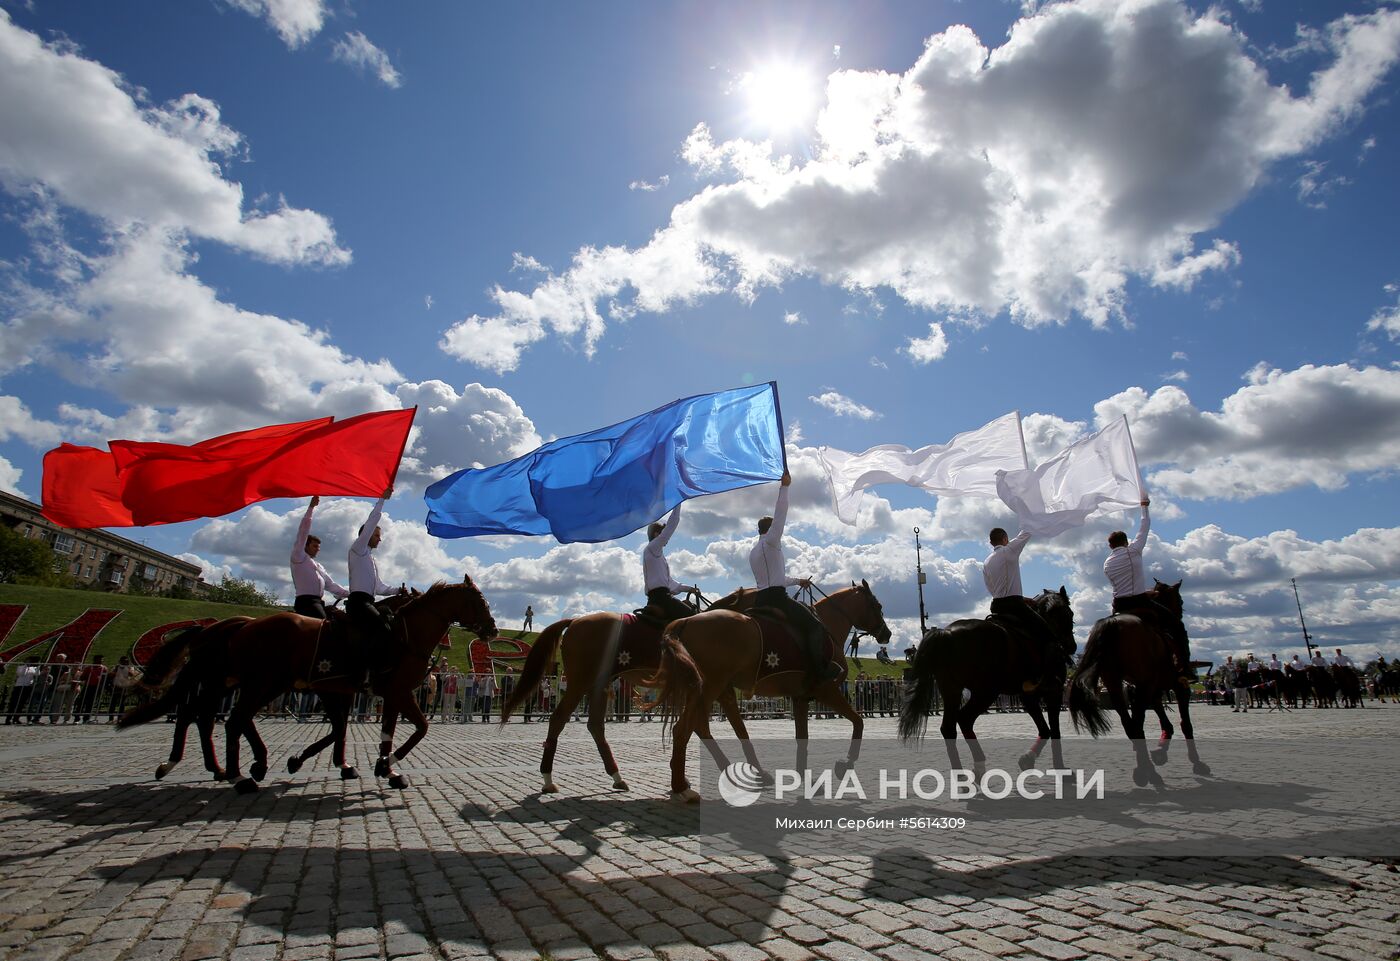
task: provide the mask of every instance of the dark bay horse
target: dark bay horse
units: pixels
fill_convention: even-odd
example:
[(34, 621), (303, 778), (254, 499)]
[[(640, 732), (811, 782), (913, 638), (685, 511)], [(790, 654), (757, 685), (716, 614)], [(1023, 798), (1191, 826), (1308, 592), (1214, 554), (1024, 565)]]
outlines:
[[(760, 762), (748, 738), (737, 704), (735, 689), (752, 690), (755, 696), (788, 697), (792, 700), (799, 754), (798, 767), (805, 766), (809, 703), (812, 699), (831, 707), (852, 724), (852, 741), (846, 764), (854, 762), (863, 732), (863, 719), (845, 697), (837, 680), (825, 680), (809, 691), (805, 671), (798, 669), (760, 675), (764, 644), (762, 628), (753, 617), (718, 605), (712, 609), (669, 624), (664, 634), (660, 669), (643, 683), (658, 688), (657, 702), (672, 725), (671, 798), (689, 803), (701, 800), (685, 776), (685, 753), (690, 736), (697, 733), (721, 770), (729, 761), (711, 735), (708, 723), (713, 703), (718, 702), (735, 729), (748, 763), (759, 769)], [(833, 661), (841, 667), (841, 677), (845, 677), (844, 640), (853, 626), (887, 642), (892, 634), (884, 622), (882, 606), (864, 580), (818, 601), (813, 607), (833, 642)]]
[[(227, 748), (226, 776), (242, 794), (257, 790), (256, 778), (240, 778), (238, 738), (249, 735), (255, 761), (249, 772), (259, 777), (267, 771), (267, 753), (253, 726), (254, 714), (278, 695), (297, 687), (319, 693), (334, 730), (326, 740), (343, 745), (350, 706), (358, 687), (346, 675), (311, 682), (323, 621), (285, 612), (245, 623), (226, 638), (227, 651), (221, 665), (229, 686), (240, 687), (240, 697), (226, 724)], [(494, 637), (497, 630), (486, 601), (469, 577), (459, 584), (437, 584), (420, 596), (407, 600), (394, 622), (395, 655), (392, 669), (374, 678), (374, 690), (384, 698), (381, 745), (375, 774), (388, 778), (391, 787), (404, 788), (408, 782), (393, 769), (390, 750), (397, 719), (401, 713), (415, 724), (415, 731), (391, 756), (400, 761), (425, 735), (429, 724), (412, 696), (428, 669), (430, 656), (451, 624), (458, 623), (484, 637)]]
[[(961, 619), (944, 628), (931, 628), (918, 647), (913, 665), (914, 683), (900, 713), (899, 732), (905, 742), (922, 738), (936, 692), (942, 695), (943, 713), (940, 728), (951, 764), (957, 769), (962, 767), (956, 739), (960, 729), (977, 767), (985, 766), (985, 757), (974, 731), (975, 720), (1001, 695), (1019, 695), (1038, 732), (1032, 748), (1019, 759), (1022, 769), (1029, 768), (1049, 740), (1057, 767), (1064, 767), (1060, 755), (1059, 715), (1067, 667), (1075, 649), (1073, 612), (1064, 586), (1057, 591), (1043, 590), (1030, 604), (1051, 627), (1064, 653), (1034, 692), (1023, 692), (1022, 682), (1034, 673), (1027, 665), (1021, 641), (1011, 635), (999, 618)], [(971, 695), (963, 701), (965, 688)]]
[[(1101, 681), (1129, 739), (1133, 742), (1137, 763), (1133, 775), (1136, 784), (1163, 784), (1146, 749), (1144, 726), (1145, 711), (1159, 705), (1165, 693), (1176, 697), (1183, 736), (1195, 774), (1208, 775), (1210, 771), (1197, 754), (1189, 708), (1190, 694), (1173, 659), (1173, 642), (1163, 631), (1132, 614), (1118, 614), (1099, 620), (1091, 630), (1069, 691), (1069, 710), (1075, 730), (1086, 730), (1095, 737), (1108, 732), (1110, 724), (1098, 702), (1098, 686)], [(1182, 609), (1180, 582), (1171, 585), (1156, 581), (1157, 600), (1178, 615)], [(1158, 742), (1158, 764), (1165, 760), (1165, 749), (1173, 731), (1159, 712), (1164, 724)]]

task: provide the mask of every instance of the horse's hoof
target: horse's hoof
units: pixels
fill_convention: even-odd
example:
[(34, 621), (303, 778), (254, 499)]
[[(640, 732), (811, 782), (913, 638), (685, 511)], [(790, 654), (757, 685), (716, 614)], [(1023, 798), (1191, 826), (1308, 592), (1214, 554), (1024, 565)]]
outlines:
[(1146, 786), (1149, 780), (1148, 773), (1148, 769), (1138, 767), (1133, 770), (1132, 778), (1135, 784), (1140, 787)]
[(1212, 776), (1212, 772), (1209, 766), (1203, 762), (1195, 762), (1193, 765), (1193, 773), (1200, 776), (1207, 777)]
[(761, 786), (770, 787), (775, 784), (775, 780), (772, 774), (767, 771), (760, 768), (757, 775), (758, 782)]
[(215, 782), (222, 782), (227, 780), (227, 774), (221, 769), (216, 769), (211, 772), (212, 778)]
[(1166, 749), (1162, 748), (1151, 752), (1150, 756), (1152, 761), (1155, 765), (1160, 766), (1166, 763), (1168, 759), (1168, 753)]
[(265, 761), (256, 761), (250, 767), (250, 776), (253, 781), (261, 781), (266, 777), (267, 771), (267, 765)]
[(288, 773), (293, 774), (297, 773), (303, 764), (302, 760), (298, 757), (289, 757), (287, 761), (287, 767)]
[(408, 780), (402, 774), (394, 773), (389, 777), (388, 782), (390, 787), (398, 790), (402, 790), (408, 788)]
[(613, 783), (613, 789), (619, 791), (629, 791), (630, 789), (628, 784), (620, 777), (615, 777)]
[(353, 766), (348, 766), (340, 768), (340, 776), (342, 780), (349, 780), (358, 779), (359, 775), (357, 769)]
[(555, 783), (551, 781), (547, 781), (543, 786), (540, 793), (547, 794), (554, 794), (559, 793), (559, 789)]
[(164, 779), (175, 765), (167, 762), (159, 765), (155, 772), (155, 777), (158, 781)]
[(239, 781), (235, 784), (235, 789), (238, 794), (245, 795), (255, 793), (259, 790), (258, 784), (252, 778), (246, 778)]
[(380, 757), (375, 765), (374, 772), (375, 777), (388, 777), (391, 773), (389, 762), (387, 757)]
[(691, 788), (687, 788), (680, 791), (673, 791), (670, 796), (670, 800), (675, 803), (692, 804), (696, 804), (700, 802), (701, 798), (698, 792)]
[(1032, 767), (1036, 759), (1033, 753), (1028, 752), (1020, 756), (1018, 760), (1018, 768), (1023, 771), (1028, 770)]

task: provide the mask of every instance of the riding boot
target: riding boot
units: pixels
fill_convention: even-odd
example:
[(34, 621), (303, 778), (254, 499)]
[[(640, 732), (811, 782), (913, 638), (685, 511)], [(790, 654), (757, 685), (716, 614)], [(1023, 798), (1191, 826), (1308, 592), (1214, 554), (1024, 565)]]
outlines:
[(1188, 686), (1198, 682), (1199, 678), (1195, 669), (1192, 665), (1189, 649), (1189, 640), (1183, 626), (1176, 625), (1171, 633), (1178, 648), (1177, 654), (1181, 665), (1179, 673), (1179, 680)]

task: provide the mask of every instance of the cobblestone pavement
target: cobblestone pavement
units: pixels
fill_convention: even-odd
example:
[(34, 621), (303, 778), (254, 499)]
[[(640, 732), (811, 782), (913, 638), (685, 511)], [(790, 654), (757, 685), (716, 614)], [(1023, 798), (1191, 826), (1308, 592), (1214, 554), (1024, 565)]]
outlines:
[[(717, 852), (688, 833), (686, 811), (662, 799), (669, 779), (659, 723), (608, 726), (630, 793), (613, 792), (581, 723), (566, 730), (554, 771), (562, 794), (541, 798), (537, 772), (542, 725), (437, 725), (404, 767), (413, 785), (399, 793), (370, 777), (345, 783), (323, 764), (294, 776), (275, 771), (251, 798), (204, 779), (196, 752), (163, 783), (150, 778), (170, 745), (165, 723), (119, 734), (108, 728), (0, 727), (0, 950), (8, 959), (155, 959), (265, 961), (319, 958), (703, 959), (1040, 958), (1378, 959), (1400, 957), (1400, 874), (1386, 861), (1334, 858), (1096, 858), (1071, 856), (937, 859), (922, 855), (854, 856), (835, 848), (815, 856)], [(1400, 707), (1374, 704), (1363, 711), (1300, 711), (1284, 717), (1201, 708), (1197, 737), (1400, 736)], [(275, 759), (313, 738), (320, 726), (270, 721), (261, 724)], [(1021, 715), (991, 715), (980, 724), (984, 734), (1024, 732)], [(377, 730), (357, 726), (353, 755), (367, 774)], [(749, 728), (755, 738), (789, 737), (790, 722), (758, 721)], [(815, 721), (814, 736), (845, 737), (844, 722)], [(892, 721), (872, 719), (867, 738), (893, 737)], [(722, 805), (710, 787), (704, 805)]]

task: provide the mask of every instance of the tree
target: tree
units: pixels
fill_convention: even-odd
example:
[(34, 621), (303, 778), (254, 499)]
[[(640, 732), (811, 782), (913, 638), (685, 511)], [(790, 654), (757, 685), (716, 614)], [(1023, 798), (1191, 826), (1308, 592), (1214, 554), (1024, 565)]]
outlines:
[(253, 581), (239, 578), (225, 574), (219, 585), (210, 589), (209, 599), (216, 602), (261, 607), (275, 607), (280, 606), (278, 598), (269, 591), (260, 590)]
[(55, 559), (53, 549), (41, 540), (26, 538), (7, 526), (0, 525), (0, 583), (15, 582), (22, 578), (29, 581), (43, 581), (53, 576)]

